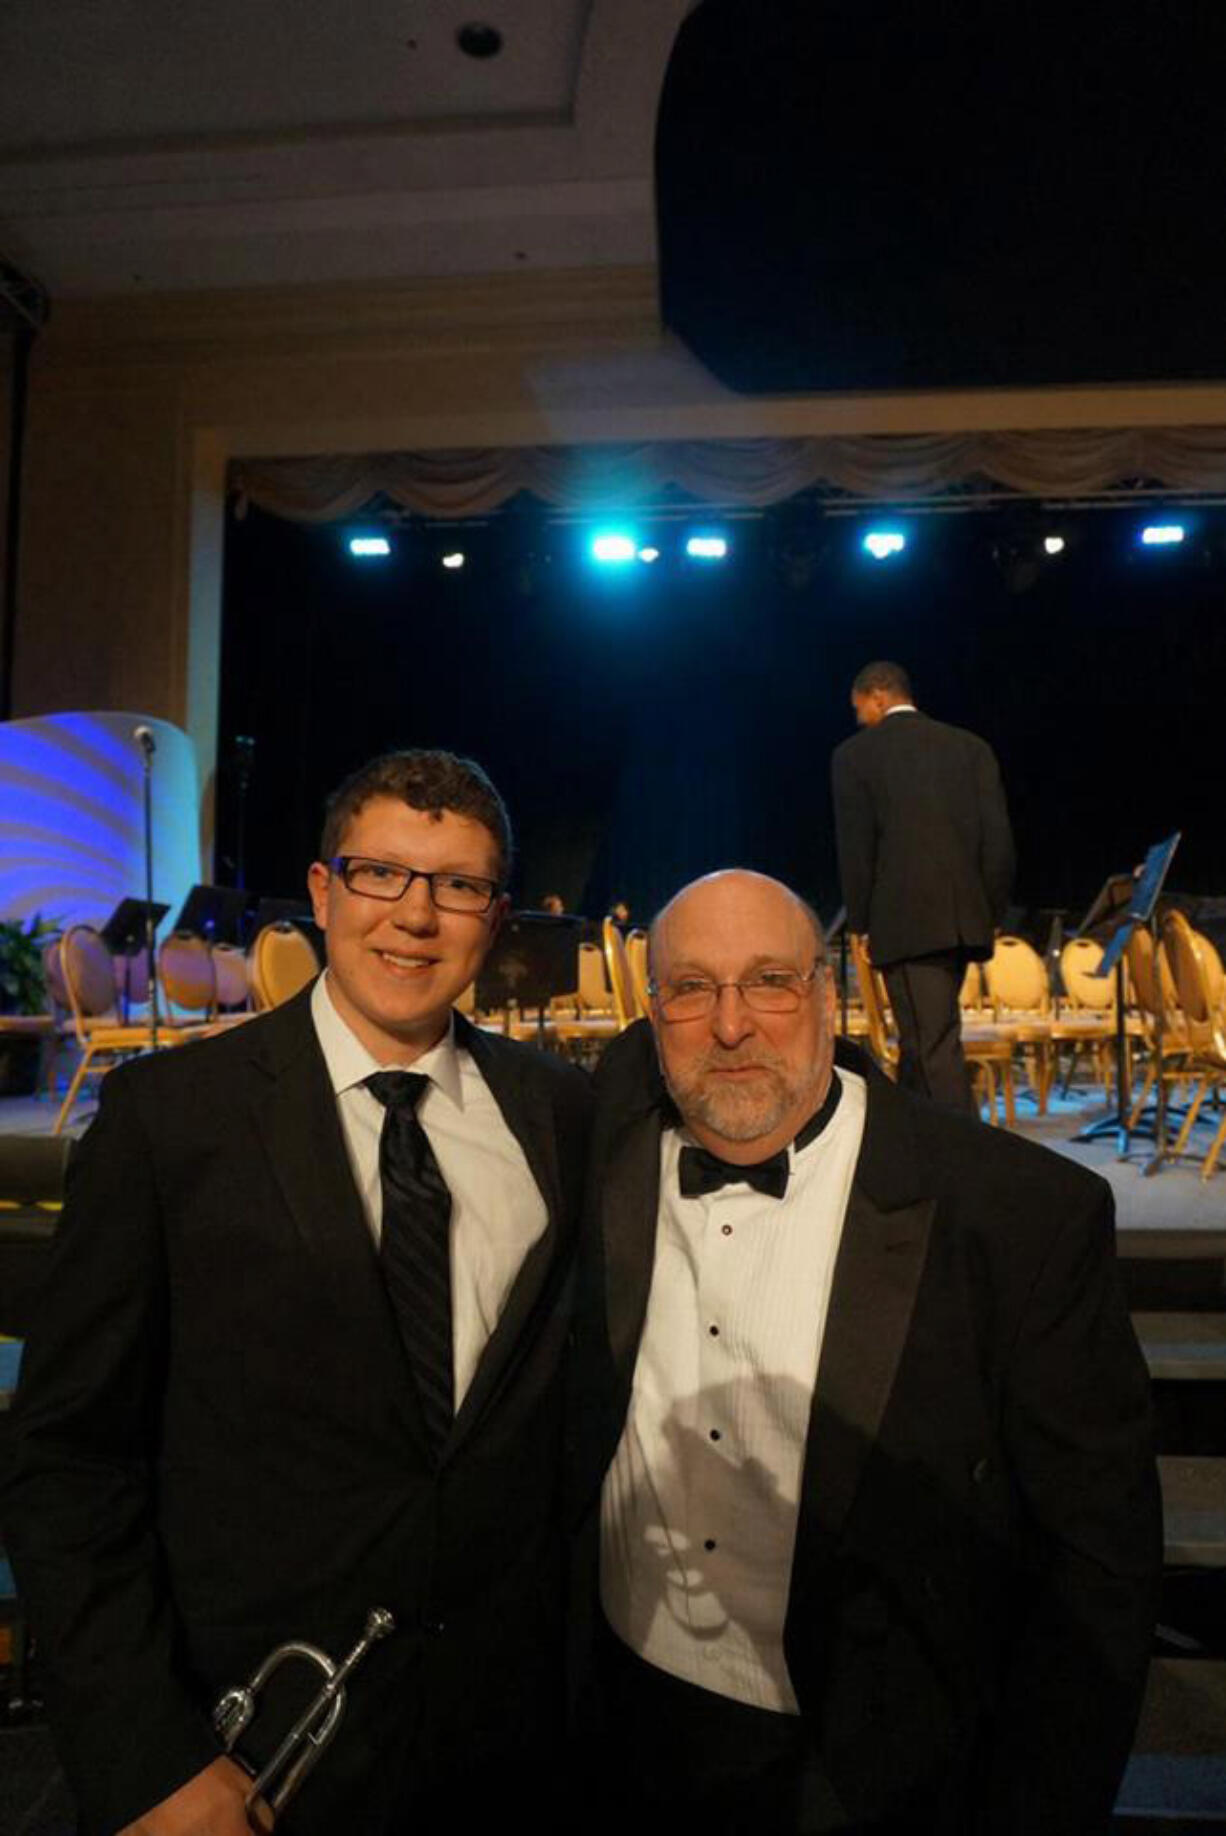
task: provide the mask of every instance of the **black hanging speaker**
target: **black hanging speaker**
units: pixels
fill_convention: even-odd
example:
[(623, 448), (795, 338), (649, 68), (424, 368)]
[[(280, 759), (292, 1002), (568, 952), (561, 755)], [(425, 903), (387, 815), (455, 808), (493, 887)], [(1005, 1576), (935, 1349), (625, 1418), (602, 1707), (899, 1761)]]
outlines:
[(1220, 96), (1226, 38), (1224, 0), (1096, 0), (882, 0), (703, 0), (681, 28), (665, 78), (657, 128), (656, 171), (663, 318), (733, 388), (759, 392), (1226, 378), (1226, 113)]

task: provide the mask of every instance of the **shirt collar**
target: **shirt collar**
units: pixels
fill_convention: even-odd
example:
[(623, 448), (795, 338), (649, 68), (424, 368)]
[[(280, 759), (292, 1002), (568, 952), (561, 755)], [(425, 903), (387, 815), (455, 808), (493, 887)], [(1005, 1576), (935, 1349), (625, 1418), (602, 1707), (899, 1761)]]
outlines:
[(887, 718), (892, 715), (903, 713), (919, 712), (917, 708), (913, 703), (897, 703), (885, 710), (885, 717)]
[(462, 1107), (462, 1083), (459, 1050), (455, 1038), (454, 1013), (450, 1017), (447, 1030), (439, 1043), (406, 1066), (379, 1063), (338, 1012), (331, 997), (326, 973), (318, 978), (311, 996), (312, 1018), (335, 1096), (366, 1082), (371, 1073), (398, 1068), (410, 1069), (427, 1076), (458, 1108)]

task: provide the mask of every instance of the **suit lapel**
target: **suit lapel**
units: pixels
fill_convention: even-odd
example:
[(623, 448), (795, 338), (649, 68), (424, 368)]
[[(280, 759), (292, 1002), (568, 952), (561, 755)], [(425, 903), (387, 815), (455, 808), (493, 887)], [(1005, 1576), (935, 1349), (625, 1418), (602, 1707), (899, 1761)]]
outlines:
[(926, 1258), (936, 1200), (924, 1192), (919, 1158), (906, 1111), (893, 1087), (875, 1073), (868, 1078), (868, 1103), (864, 1135), (838, 1251), (807, 1439), (793, 1591), (802, 1591), (809, 1572), (837, 1541), (851, 1508), (867, 1461), (877, 1439), (908, 1336)]
[(311, 1017), (309, 989), (261, 1022), (254, 1023), (252, 1032), (254, 1080), (251, 1101), (255, 1129), (294, 1224), (348, 1335), (361, 1345), (363, 1359), (374, 1367), (374, 1381), (398, 1409), (416, 1440), (425, 1448), (427, 1442), (411, 1374), (395, 1324), (375, 1251), (349, 1162), (337, 1106)]
[(456, 1043), (471, 1054), (502, 1115), (520, 1145), (547, 1210), (546, 1228), (526, 1254), (460, 1408), (446, 1450), (448, 1454), (464, 1439), (511, 1372), (525, 1343), (530, 1319), (548, 1285), (558, 1257), (563, 1222), (555, 1118), (543, 1081), (531, 1092), (525, 1089), (524, 1066), (532, 1063), (498, 1037), (486, 1034), (456, 1015)]

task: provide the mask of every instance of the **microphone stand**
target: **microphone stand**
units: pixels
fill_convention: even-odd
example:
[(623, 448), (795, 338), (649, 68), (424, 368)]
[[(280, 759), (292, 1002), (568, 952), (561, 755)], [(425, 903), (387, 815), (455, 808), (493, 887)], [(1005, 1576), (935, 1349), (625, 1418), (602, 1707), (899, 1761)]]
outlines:
[(157, 1049), (159, 1021), (158, 991), (155, 964), (155, 932), (153, 886), (152, 783), (152, 765), (156, 744), (152, 731), (144, 724), (136, 728), (133, 736), (141, 747), (143, 768), (143, 805), (146, 896), (145, 901), (145, 939), (150, 1015), (150, 1044), (152, 1049)]

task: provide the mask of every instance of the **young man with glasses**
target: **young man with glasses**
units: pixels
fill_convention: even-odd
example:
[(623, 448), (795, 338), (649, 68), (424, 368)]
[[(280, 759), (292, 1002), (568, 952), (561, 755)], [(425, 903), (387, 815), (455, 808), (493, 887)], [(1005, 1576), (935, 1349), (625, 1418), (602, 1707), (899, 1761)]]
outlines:
[[(473, 1829), (510, 1814), (549, 1826), (562, 1737), (559, 1361), (567, 1327), (563, 1301), (586, 1139), (588, 1084), (573, 1067), (467, 1025), (453, 1007), (482, 964), (505, 908), (511, 836), (503, 804), (480, 768), (443, 752), (404, 752), (373, 761), (332, 798), (309, 888), (328, 954), (326, 973), (298, 998), (212, 1042), (181, 1048), (111, 1074), (76, 1160), (44, 1309), (28, 1344), (5, 1515), (15, 1567), (39, 1643), (54, 1731), (81, 1808), (82, 1836), (243, 1836), (249, 1776), (220, 1750), (210, 1711), (226, 1686), (244, 1683), (273, 1647), (304, 1639), (339, 1660), (354, 1644), (372, 1607), (390, 1611), (396, 1626), (352, 1674), (341, 1728), (277, 1826), (292, 1836), (355, 1831), (380, 1836), (446, 1822)], [(313, 1688), (279, 1672), (238, 1748), (246, 1761), (263, 1764)]]
[(815, 916), (788, 888), (757, 874), (732, 870), (695, 882), (667, 905), (650, 932), (651, 1017), (610, 1046), (601, 1065), (576, 1327), (574, 1511), (581, 1563), (597, 1596), (595, 1765), (606, 1763), (611, 1829), (730, 1836), (853, 1831), (915, 1836), (1099, 1836), (1107, 1830), (1146, 1675), (1162, 1546), (1146, 1377), (1113, 1262), (1110, 1188), (1065, 1160), (897, 1089), (834, 1034), (834, 995)]

